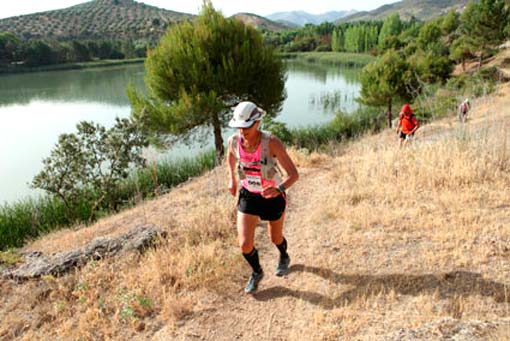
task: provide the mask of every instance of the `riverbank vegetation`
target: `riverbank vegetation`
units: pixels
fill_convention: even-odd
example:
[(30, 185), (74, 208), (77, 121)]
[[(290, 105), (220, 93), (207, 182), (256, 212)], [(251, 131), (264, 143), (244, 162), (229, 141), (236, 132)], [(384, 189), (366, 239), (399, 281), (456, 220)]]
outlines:
[(55, 71), (78, 70), (94, 68), (108, 67), (124, 65), (137, 64), (142, 64), (145, 60), (145, 58), (133, 58), (131, 59), (111, 59), (97, 60), (85, 62), (73, 62), (69, 63), (57, 64), (38, 66), (28, 66), (24, 65), (12, 66), (8, 66), (0, 67), (0, 73), (6, 73), (10, 74), (15, 73), (38, 72)]
[(130, 63), (134, 60), (145, 58), (148, 45), (144, 43), (116, 40), (82, 40), (63, 41), (30, 39), (32, 40), (22, 40), (13, 34), (6, 32), (0, 32), (0, 73), (10, 73), (17, 72), (63, 70), (90, 67), (104, 66), (123, 63)]

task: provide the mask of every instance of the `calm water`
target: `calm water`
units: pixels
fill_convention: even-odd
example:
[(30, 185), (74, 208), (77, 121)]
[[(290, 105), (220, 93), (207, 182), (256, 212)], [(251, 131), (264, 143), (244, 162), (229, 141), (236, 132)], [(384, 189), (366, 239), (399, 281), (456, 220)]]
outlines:
[[(59, 134), (74, 132), (76, 124), (83, 120), (94, 121), (110, 127), (114, 122), (115, 117), (128, 117), (130, 112), (129, 102), (125, 93), (126, 85), (131, 82), (139, 89), (143, 90), (143, 65), (133, 65), (77, 71), (61, 71), (0, 76), (0, 192), (0, 203), (13, 201), (24, 198), (35, 193), (28, 185), (34, 176), (42, 167), (42, 159), (48, 156), (58, 139)], [(337, 109), (352, 111), (358, 106), (354, 99), (358, 95), (360, 88), (358, 77), (359, 70), (291, 62), (288, 66), (288, 71), (286, 84), (287, 98), (277, 120), (284, 122), (290, 127), (308, 126), (329, 121)], [(177, 144), (168, 154), (171, 158), (187, 156), (212, 147), (212, 136), (211, 143), (204, 146), (197, 145), (189, 147)], [(229, 129), (223, 133), (226, 138), (233, 130)]]

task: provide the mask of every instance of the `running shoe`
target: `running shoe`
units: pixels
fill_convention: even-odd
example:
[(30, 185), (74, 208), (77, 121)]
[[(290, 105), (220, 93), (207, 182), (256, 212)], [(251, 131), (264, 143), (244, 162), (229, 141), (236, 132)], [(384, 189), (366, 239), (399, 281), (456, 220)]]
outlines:
[(285, 257), (280, 256), (278, 264), (275, 272), (276, 276), (283, 276), (287, 274), (290, 262), (290, 258), (288, 255)]
[(245, 288), (245, 292), (248, 293), (252, 293), (256, 291), (258, 286), (258, 284), (263, 277), (263, 272), (258, 273), (256, 272), (252, 272), (252, 273), (247, 284)]

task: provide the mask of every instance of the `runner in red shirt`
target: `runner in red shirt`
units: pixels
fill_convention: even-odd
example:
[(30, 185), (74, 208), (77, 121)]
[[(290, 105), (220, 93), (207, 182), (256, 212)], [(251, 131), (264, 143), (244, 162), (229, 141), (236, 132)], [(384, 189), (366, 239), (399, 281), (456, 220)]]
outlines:
[(419, 124), (412, 110), (408, 104), (404, 104), (401, 111), (399, 115), (399, 120), (396, 131), (400, 138), (400, 146), (407, 144), (410, 139), (414, 136), (415, 131), (419, 128)]

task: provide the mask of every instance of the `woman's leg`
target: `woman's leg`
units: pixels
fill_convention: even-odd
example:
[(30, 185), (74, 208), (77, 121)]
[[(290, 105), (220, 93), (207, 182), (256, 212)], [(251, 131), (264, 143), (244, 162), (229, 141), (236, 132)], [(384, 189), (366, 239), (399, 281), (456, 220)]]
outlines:
[(242, 253), (247, 262), (249, 263), (255, 273), (261, 273), (262, 269), (259, 262), (259, 258), (258, 253), (254, 246), (254, 239), (255, 229), (259, 220), (258, 216), (251, 215), (238, 212), (238, 219), (237, 224), (239, 245)]
[(287, 252), (287, 242), (283, 235), (283, 225), (285, 216), (284, 212), (281, 217), (277, 220), (268, 222), (268, 233), (270, 237), (272, 242), (276, 245), (280, 253), (279, 261), (276, 270), (276, 276), (284, 276), (288, 272), (288, 268), (290, 263), (290, 258)]
[(251, 215), (238, 212), (237, 223), (239, 245), (244, 257), (251, 267), (253, 271), (245, 288), (245, 293), (251, 293), (256, 291), (259, 282), (263, 276), (263, 271), (260, 265), (258, 253), (254, 246), (254, 241), (255, 229), (259, 220), (258, 216)]
[(254, 246), (254, 239), (255, 229), (259, 220), (258, 216), (238, 212), (237, 217), (237, 222), (238, 238), (239, 244), (241, 251), (245, 254), (249, 253), (253, 250)]
[(272, 243), (276, 245), (280, 245), (283, 241), (284, 237), (283, 236), (283, 226), (285, 215), (285, 211), (278, 220), (272, 221), (268, 221), (267, 230), (268, 228), (268, 234), (271, 239)]

